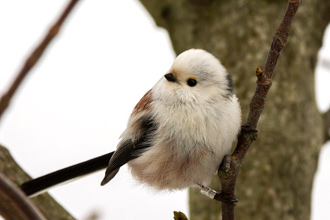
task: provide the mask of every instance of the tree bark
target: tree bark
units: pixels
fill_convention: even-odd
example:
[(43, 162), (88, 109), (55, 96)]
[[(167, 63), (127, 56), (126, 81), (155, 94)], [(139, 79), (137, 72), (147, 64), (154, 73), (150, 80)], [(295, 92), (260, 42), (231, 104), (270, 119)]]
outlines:
[[(316, 108), (314, 90), (314, 71), (316, 56), (321, 44), (324, 29), (329, 19), (330, 1), (304, 1), (297, 14), (291, 31), (289, 40), (278, 62), (271, 91), (268, 95), (264, 111), (259, 122), (257, 141), (251, 147), (243, 163), (236, 187), (236, 194), (240, 201), (237, 205), (235, 214), (238, 219), (309, 219), (312, 183), (317, 164), (319, 151), (324, 139), (324, 132), (321, 115)], [(264, 64), (274, 33), (282, 17), (286, 7), (287, 1), (253, 1), (171, 0), (162, 1), (152, 0), (140, 0), (153, 17), (157, 25), (167, 29), (171, 38), (174, 50), (178, 54), (189, 48), (203, 48), (217, 56), (233, 76), (236, 91), (241, 103), (244, 123), (247, 117), (248, 106), (255, 89), (255, 80), (254, 69)], [(220, 204), (201, 195), (195, 190), (190, 190), (190, 219), (206, 220), (221, 219), (221, 213)], [(216, 177), (211, 187), (219, 189), (220, 184)]]
[[(47, 193), (31, 198), (31, 200), (39, 210), (43, 214), (47, 220), (74, 220), (74, 218), (59, 204)], [(18, 185), (31, 179), (20, 167), (14, 160), (11, 156), (8, 150), (4, 147), (0, 145), (0, 172), (10, 179), (14, 183)], [(0, 203), (0, 207), (6, 208), (6, 215), (13, 217), (11, 219), (22, 219), (17, 215), (20, 213), (9, 213), (8, 210), (14, 210), (10, 207), (7, 207), (9, 203), (0, 198), (0, 202), (5, 202), (1, 204)]]
[(324, 142), (326, 142), (330, 140), (330, 108), (328, 111), (323, 114), (323, 118), (324, 130)]

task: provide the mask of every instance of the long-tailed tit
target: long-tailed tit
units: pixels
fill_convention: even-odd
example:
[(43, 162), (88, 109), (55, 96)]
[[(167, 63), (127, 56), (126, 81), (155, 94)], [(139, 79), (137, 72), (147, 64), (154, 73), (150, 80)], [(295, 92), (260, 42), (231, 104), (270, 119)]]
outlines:
[(219, 60), (209, 53), (200, 49), (190, 49), (180, 54), (174, 61), (172, 66), (160, 80), (156, 83), (154, 87), (145, 94), (135, 107), (129, 119), (126, 130), (122, 133), (120, 141), (115, 152), (91, 160), (56, 172), (23, 184), (21, 188), (29, 195), (61, 182), (107, 167), (105, 175), (101, 185), (108, 183), (118, 172), (121, 166), (127, 163), (133, 176), (140, 182), (148, 185), (158, 190), (173, 190), (186, 188), (192, 186), (199, 186), (203, 189), (209, 184), (217, 170), (224, 156), (228, 154), (239, 131), (241, 120), (241, 110), (237, 99), (233, 91), (233, 83), (230, 76), (221, 64)]

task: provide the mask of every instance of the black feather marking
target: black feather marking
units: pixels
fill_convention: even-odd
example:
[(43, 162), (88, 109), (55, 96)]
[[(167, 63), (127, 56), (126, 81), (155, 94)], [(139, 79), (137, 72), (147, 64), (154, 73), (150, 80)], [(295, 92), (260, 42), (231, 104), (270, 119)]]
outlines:
[(229, 93), (232, 94), (233, 94), (234, 87), (232, 78), (228, 73), (226, 77), (227, 78), (228, 86), (227, 91), (231, 92)]
[(151, 147), (152, 143), (153, 134), (157, 128), (157, 126), (151, 116), (145, 116), (140, 118), (139, 126), (141, 137), (134, 142), (130, 139), (124, 141), (114, 154), (110, 161), (103, 180), (102, 179), (101, 185), (104, 185), (112, 179), (116, 174), (121, 166), (134, 159), (140, 156), (147, 148)]
[(108, 168), (107, 168), (105, 176), (106, 176), (110, 175), (113, 171), (118, 169), (129, 161), (133, 159), (132, 154), (136, 149), (135, 148), (132, 141), (129, 139), (130, 140), (126, 140), (117, 150), (109, 162)]
[(24, 193), (28, 196), (32, 195), (56, 185), (78, 177), (86, 175), (105, 168), (107, 167), (108, 163), (114, 152), (112, 152), (101, 156), (81, 163), (59, 170), (51, 173), (29, 181), (23, 183), (20, 187)]
[(225, 95), (224, 94), (224, 98), (229, 99), (234, 93), (234, 88), (233, 81), (231, 75), (227, 74), (226, 76), (227, 82), (227, 89), (225, 89), (229, 92)]

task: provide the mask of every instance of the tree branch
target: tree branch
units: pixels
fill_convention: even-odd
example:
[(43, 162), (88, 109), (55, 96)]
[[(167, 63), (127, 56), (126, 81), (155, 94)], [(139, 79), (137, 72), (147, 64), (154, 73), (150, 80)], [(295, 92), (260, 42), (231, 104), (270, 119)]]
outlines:
[(235, 186), (240, 167), (247, 151), (252, 143), (256, 138), (256, 128), (265, 103), (267, 94), (272, 84), (272, 79), (275, 67), (280, 54), (287, 41), (293, 19), (298, 9), (302, 2), (301, 0), (289, 0), (289, 2), (284, 16), (273, 38), (272, 44), (264, 66), (264, 72), (259, 67), (256, 71), (257, 78), (257, 85), (255, 93), (251, 101), (249, 115), (246, 124), (242, 126), (241, 130), (238, 136), (238, 142), (236, 148), (231, 156), (226, 156), (220, 166), (218, 174), (220, 178), (221, 182), (222, 191), (217, 194), (215, 198), (216, 200), (227, 201), (222, 203), (222, 216), (223, 220), (234, 220), (234, 208), (236, 199), (234, 194), (235, 190)]
[(50, 43), (57, 35), (58, 34), (63, 23), (79, 0), (71, 0), (59, 18), (55, 23), (49, 30), (45, 37), (30, 55), (25, 62), (25, 63), (18, 74), (14, 81), (10, 87), (7, 92), (4, 93), (0, 100), (0, 120), (3, 113), (7, 108), (8, 107), (13, 96), (23, 81), (24, 79), (32, 68), (38, 61)]
[(322, 115), (323, 119), (324, 131), (324, 138), (325, 136), (324, 142), (326, 142), (330, 140), (330, 109)]
[(21, 190), (10, 181), (6, 177), (0, 173), (0, 204), (2, 204), (0, 207), (0, 214), (6, 219), (27, 220), (31, 219), (38, 220), (44, 220), (45, 218), (41, 214), (24, 194)]
[[(0, 211), (1, 215), (9, 219), (45, 219), (20, 190), (4, 177), (5, 176), (18, 185), (31, 179), (16, 163), (10, 155), (7, 149), (0, 145), (0, 173), (2, 173), (0, 177)], [(0, 118), (9, 105), (11, 100), (18, 88), (22, 83), (25, 78), (38, 61), (50, 43), (58, 34), (62, 25), (76, 4), (80, 0), (71, 0), (58, 19), (48, 32), (44, 38), (27, 59), (10, 87), (9, 87), (8, 91), (3, 94), (0, 100)], [(75, 219), (53, 199), (48, 194), (44, 194), (36, 198), (32, 198), (31, 201), (37, 205), (39, 209), (47, 219)]]
[[(75, 220), (60, 204), (58, 204), (47, 192), (36, 197), (31, 198), (31, 200), (34, 204), (40, 211), (48, 220), (56, 220), (60, 219), (67, 220)], [(18, 185), (31, 179), (24, 171), (14, 160), (11, 156), (8, 150), (4, 147), (0, 145), (0, 173), (5, 176), (15, 184)], [(10, 219), (21, 219), (18, 212), (10, 213), (6, 212), (10, 209), (12, 210), (20, 204), (13, 203), (8, 203), (6, 194), (2, 193), (1, 189), (5, 189), (0, 186), (0, 211), (0, 215), (5, 216), (4, 217), (9, 215), (12, 217)], [(36, 218), (29, 218), (32, 219), (38, 219)], [(23, 202), (22, 200), (19, 201)], [(8, 208), (5, 210), (3, 209)]]

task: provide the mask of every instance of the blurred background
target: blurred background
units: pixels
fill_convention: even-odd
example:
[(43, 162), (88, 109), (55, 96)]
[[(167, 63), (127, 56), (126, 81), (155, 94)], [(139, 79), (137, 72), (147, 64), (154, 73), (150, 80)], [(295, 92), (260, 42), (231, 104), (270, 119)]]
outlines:
[[(127, 120), (136, 103), (158, 80), (169, 68), (175, 56), (167, 31), (158, 27), (139, 1), (82, 1), (71, 15), (58, 36), (24, 82), (1, 121), (0, 128), (0, 143), (8, 148), (16, 160), (33, 178), (50, 172), (115, 150), (121, 132), (125, 129)], [(77, 219), (88, 219), (95, 214), (99, 220), (112, 219), (156, 219), (173, 219), (173, 211), (189, 212), (187, 191), (157, 193), (137, 184), (124, 166), (114, 180), (104, 187), (99, 186), (104, 174), (100, 172), (65, 185), (52, 189), (48, 192)], [(13, 0), (0, 2), (0, 94), (6, 91), (27, 56), (43, 36), (68, 1)], [(330, 219), (330, 204), (327, 200), (330, 195), (328, 184), (330, 180), (330, 153), (329, 146), (324, 145), (321, 151), (318, 169), (314, 181), (312, 199), (312, 220), (323, 220)], [(321, 112), (328, 111), (330, 104), (330, 30), (329, 25), (324, 37), (323, 46), (319, 53), (315, 76), (317, 104)]]

